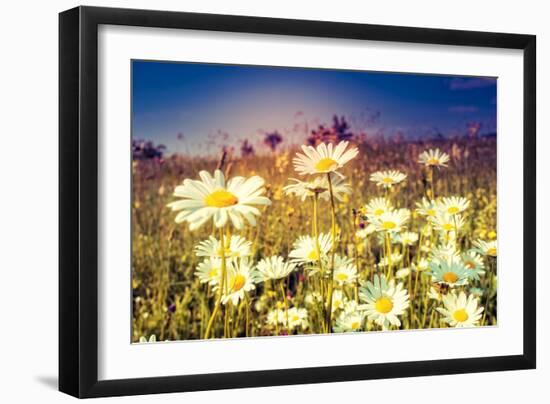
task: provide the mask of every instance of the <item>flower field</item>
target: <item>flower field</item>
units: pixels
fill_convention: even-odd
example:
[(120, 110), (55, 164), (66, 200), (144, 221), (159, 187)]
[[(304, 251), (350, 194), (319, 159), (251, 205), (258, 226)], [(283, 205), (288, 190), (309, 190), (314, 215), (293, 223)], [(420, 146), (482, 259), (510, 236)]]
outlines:
[(212, 158), (182, 155), (133, 159), (132, 245), (133, 342), (333, 333), (497, 325), (496, 137), (457, 138), (426, 141), (346, 141), (324, 142), (239, 157), (230, 153)]

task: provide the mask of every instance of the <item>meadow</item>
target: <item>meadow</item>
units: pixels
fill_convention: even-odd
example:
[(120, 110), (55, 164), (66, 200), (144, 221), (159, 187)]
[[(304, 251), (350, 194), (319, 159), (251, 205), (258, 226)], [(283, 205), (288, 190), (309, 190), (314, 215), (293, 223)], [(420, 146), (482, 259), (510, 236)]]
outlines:
[[(132, 251), (133, 342), (351, 332), (497, 325), (496, 208), (496, 137), (456, 138), (424, 141), (352, 140), (345, 150), (356, 150), (355, 156), (342, 164), (317, 161), (318, 174), (300, 174), (295, 158), (302, 150), (296, 147), (258, 153), (220, 153), (212, 158), (175, 155), (133, 159)], [(214, 186), (222, 175), (228, 190), (231, 177), (262, 178), (249, 186), (254, 207), (217, 215), (226, 208), (237, 208), (242, 201), (226, 190), (211, 192), (204, 202), (214, 215), (206, 219), (193, 213), (178, 215), (195, 202), (174, 192), (186, 178)], [(439, 151), (435, 160), (433, 154), (420, 156), (428, 150)]]

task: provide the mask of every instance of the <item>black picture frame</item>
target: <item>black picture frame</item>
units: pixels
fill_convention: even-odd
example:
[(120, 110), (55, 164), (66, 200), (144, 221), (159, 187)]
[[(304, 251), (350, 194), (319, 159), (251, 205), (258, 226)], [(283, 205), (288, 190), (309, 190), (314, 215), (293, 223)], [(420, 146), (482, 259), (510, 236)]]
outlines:
[[(59, 311), (59, 390), (77, 397), (94, 397), (314, 383), (524, 369), (533, 369), (536, 365), (536, 165), (536, 37), (532, 35), (480, 32), (299, 20), (159, 11), (86, 7), (77, 7), (59, 14)], [(168, 28), (382, 41), (518, 49), (523, 51), (524, 68), (523, 113), (524, 146), (523, 165), (524, 240), (523, 295), (523, 351), (522, 355), (357, 365), (191, 375), (98, 381), (98, 151), (98, 28), (99, 24)]]

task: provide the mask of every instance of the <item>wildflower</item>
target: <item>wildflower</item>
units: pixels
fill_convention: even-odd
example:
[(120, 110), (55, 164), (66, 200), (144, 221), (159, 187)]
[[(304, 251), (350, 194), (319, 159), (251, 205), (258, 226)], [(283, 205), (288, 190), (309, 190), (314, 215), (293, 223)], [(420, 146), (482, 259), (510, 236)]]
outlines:
[(375, 198), (370, 200), (368, 204), (363, 207), (363, 211), (366, 217), (370, 219), (379, 217), (379, 216), (392, 210), (391, 203), (385, 198)]
[[(289, 179), (292, 183), (283, 188), (284, 193), (288, 195), (294, 195), (304, 201), (307, 197), (312, 197), (317, 194), (322, 199), (328, 201), (330, 198), (330, 194), (328, 180), (326, 176), (319, 176), (321, 177), (316, 177), (311, 181), (303, 181), (292, 178)], [(349, 184), (347, 184), (343, 178), (334, 174), (331, 174), (331, 182), (334, 198), (339, 201), (343, 200), (344, 195), (351, 193), (351, 188)]]
[(446, 262), (460, 259), (460, 254), (456, 248), (456, 244), (452, 243), (442, 244), (438, 245), (431, 250), (430, 255), (430, 261), (435, 262)]
[(448, 163), (450, 159), (448, 154), (442, 152), (438, 149), (431, 149), (426, 151), (425, 151), (419, 155), (418, 160), (419, 164), (424, 164), (425, 166), (438, 167), (447, 167), (447, 163)]
[(358, 307), (364, 309), (369, 320), (373, 321), (384, 329), (387, 329), (390, 324), (399, 327), (401, 323), (398, 316), (404, 314), (409, 305), (409, 295), (401, 282), (396, 287), (394, 279), (387, 283), (386, 278), (375, 275), (373, 284), (368, 280), (360, 289), (360, 300), (367, 303)]
[(451, 287), (461, 286), (468, 283), (469, 276), (468, 269), (458, 260), (453, 259), (453, 260), (430, 262), (430, 273), (434, 282), (446, 284)]
[(464, 211), (470, 206), (470, 202), (467, 198), (452, 196), (454, 197), (445, 197), (441, 199), (440, 205), (440, 209), (450, 215), (455, 215)]
[(364, 322), (366, 315), (365, 311), (361, 310), (358, 310), (358, 306), (355, 301), (350, 301), (345, 307), (336, 320), (334, 328), (334, 332), (353, 332), (360, 331)]
[(483, 240), (479, 239), (474, 242), (474, 245), (478, 251), (482, 254), (486, 256), (496, 257), (497, 255), (497, 241), (495, 240), (489, 241), (487, 242)]
[(412, 265), (412, 269), (417, 272), (421, 272), (427, 270), (429, 266), (429, 262), (425, 258), (421, 258), (417, 263), (413, 263)]
[(289, 258), (294, 262), (299, 264), (314, 263), (319, 261), (319, 258), (324, 258), (332, 248), (332, 240), (331, 235), (323, 233), (319, 235), (318, 240), (321, 257), (319, 257), (316, 246), (315, 238), (310, 236), (301, 236), (294, 242), (293, 249), (289, 254)]
[[(246, 257), (237, 261), (232, 261), (228, 264), (224, 290), (222, 292), (222, 303), (227, 304), (230, 300), (233, 305), (237, 305), (238, 302), (244, 298), (245, 293), (255, 289), (255, 284), (257, 280), (257, 273), (252, 268), (251, 262)], [(218, 284), (215, 288), (216, 290), (219, 286)]]
[(263, 187), (264, 181), (261, 177), (255, 176), (246, 179), (242, 177), (235, 177), (226, 182), (223, 174), (220, 170), (216, 170), (213, 177), (206, 171), (200, 171), (201, 180), (184, 179), (183, 184), (175, 187), (174, 196), (182, 199), (169, 203), (168, 206), (174, 211), (179, 211), (175, 219), (176, 223), (188, 222), (190, 230), (195, 230), (212, 218), (216, 227), (221, 228), (230, 220), (236, 229), (241, 229), (244, 225), (245, 218), (252, 227), (256, 224), (255, 215), (259, 217), (260, 211), (252, 205), (268, 205), (272, 202), (262, 194), (266, 191)]
[(401, 261), (403, 257), (403, 255), (398, 253), (393, 252), (389, 257), (384, 256), (379, 262), (378, 265), (380, 267), (385, 267), (389, 265), (390, 263), (393, 265)]
[(145, 336), (141, 336), (139, 339), (139, 343), (152, 343), (156, 342), (156, 335), (154, 334), (152, 334), (148, 340)]
[(404, 246), (411, 246), (415, 244), (418, 240), (419, 236), (418, 237), (418, 233), (412, 232), (402, 232), (396, 236), (396, 241), (400, 243)]
[(409, 276), (411, 272), (411, 270), (409, 267), (405, 267), (396, 271), (395, 276), (397, 279), (401, 279), (405, 278)]
[(368, 224), (363, 228), (359, 230), (356, 231), (356, 236), (361, 239), (364, 239), (375, 232), (376, 230), (376, 226), (372, 224)]
[[(308, 315), (306, 308), (299, 308), (293, 307), (288, 310), (288, 328), (291, 330), (298, 328), (305, 329), (309, 326)], [(283, 319), (283, 324), (287, 325), (286, 324), (286, 313)]]
[[(343, 309), (347, 302), (347, 300), (345, 296), (341, 290), (340, 289), (336, 289), (333, 293), (332, 298), (332, 311), (333, 313), (339, 310), (339, 309)], [(321, 300), (319, 295), (319, 301)]]
[(437, 207), (435, 203), (424, 197), (423, 197), (422, 201), (416, 203), (417, 208), (416, 212), (421, 215), (429, 218), (435, 216), (437, 212)]
[(338, 285), (342, 286), (345, 284), (353, 283), (357, 276), (357, 271), (356, 267), (351, 258), (346, 257), (342, 257), (339, 255), (335, 255), (334, 260), (334, 281), (338, 283)]
[(483, 307), (478, 307), (478, 300), (472, 295), (467, 296), (463, 291), (458, 296), (454, 293), (450, 293), (442, 297), (444, 307), (435, 309), (444, 316), (444, 321), (453, 327), (470, 327), (478, 325), (482, 313), (484, 309)]
[(335, 172), (358, 155), (358, 149), (354, 147), (346, 151), (348, 145), (348, 141), (341, 141), (335, 148), (332, 143), (321, 143), (315, 148), (312, 146), (303, 146), (301, 147), (304, 154), (300, 153), (293, 159), (295, 169), (300, 175), (311, 174), (318, 174)]
[(372, 221), (377, 231), (392, 232), (390, 233), (400, 232), (405, 224), (407, 223), (410, 217), (410, 211), (407, 209), (399, 209), (384, 213)]
[(457, 231), (461, 230), (465, 223), (464, 219), (459, 214), (452, 215), (444, 211), (438, 211), (434, 217), (431, 217), (431, 221), (434, 226), (436, 230), (443, 232), (448, 232)]
[(223, 251), (222, 250), (220, 242), (216, 237), (211, 236), (206, 240), (200, 241), (195, 248), (195, 252), (198, 257), (204, 257), (221, 258), (223, 253), (226, 258), (240, 258), (250, 256), (252, 243), (241, 236), (236, 235), (232, 235), (229, 237), (225, 238), (224, 244), (226, 244)]
[(376, 183), (377, 186), (381, 186), (385, 188), (390, 188), (394, 185), (398, 184), (406, 179), (407, 175), (396, 170), (392, 170), (390, 171), (379, 171), (372, 174), (371, 173), (370, 180)]
[(220, 280), (221, 274), (221, 259), (212, 257), (206, 259), (198, 264), (195, 274), (199, 279), (201, 283), (208, 283), (213, 286), (217, 284)]
[(479, 279), (479, 276), (485, 274), (485, 269), (484, 271), (485, 266), (482, 257), (474, 249), (462, 254), (462, 259), (465, 266), (469, 271), (470, 277), (473, 279)]
[(296, 267), (296, 263), (285, 262), (282, 256), (273, 256), (271, 257), (262, 259), (257, 265), (257, 270), (264, 280), (273, 279), (279, 279), (287, 277)]

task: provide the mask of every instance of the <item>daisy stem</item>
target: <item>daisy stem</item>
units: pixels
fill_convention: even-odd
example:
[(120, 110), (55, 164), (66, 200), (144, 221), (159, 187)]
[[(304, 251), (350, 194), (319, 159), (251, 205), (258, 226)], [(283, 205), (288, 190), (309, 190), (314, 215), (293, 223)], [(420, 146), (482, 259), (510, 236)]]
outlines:
[(248, 337), (249, 335), (249, 314), (250, 310), (248, 297), (245, 294), (245, 309), (246, 313), (245, 330), (245, 337)]
[(280, 284), (283, 301), (285, 310), (286, 321), (287, 329), (288, 334), (290, 335), (290, 327), (288, 313), (288, 306), (286, 296), (284, 283), (284, 279), (282, 279)]
[(432, 201), (435, 201), (434, 182), (434, 167), (432, 166), (430, 166), (430, 177), (431, 193), (431, 197)]
[(224, 238), (224, 230), (222, 226), (219, 232), (220, 237), (221, 253), (221, 277), (220, 286), (217, 299), (215, 305), (214, 309), (212, 313), (208, 322), (204, 337), (204, 339), (208, 339), (210, 335), (214, 321), (218, 312), (219, 311), (225, 286), (226, 274), (225, 247)]
[[(323, 303), (325, 300), (325, 295), (323, 283), (322, 281), (324, 273), (322, 261), (321, 256), (321, 251), (319, 242), (318, 221), (318, 195), (316, 192), (313, 198), (313, 230), (315, 242), (315, 248), (321, 276), (320, 277), (320, 286), (322, 299)], [(324, 309), (324, 303), (323, 305), (323, 311)]]
[(488, 278), (489, 280), (489, 284), (487, 288), (487, 297), (485, 302), (483, 314), (481, 322), (481, 326), (484, 326), (487, 318), (487, 313), (489, 304), (490, 296), (490, 290), (492, 286), (494, 273), (493, 268), (493, 262), (489, 257), (489, 274)]
[(389, 281), (390, 278), (392, 266), (391, 257), (392, 252), (391, 243), (389, 232), (386, 232), (385, 238), (386, 246), (386, 257), (387, 263), (386, 261), (387, 267), (387, 272), (386, 277)]
[(331, 228), (332, 244), (331, 255), (330, 270), (327, 302), (326, 325), (326, 333), (331, 332), (332, 310), (332, 299), (334, 284), (333, 286), (334, 268), (334, 264), (336, 245), (336, 213), (334, 197), (331, 177), (329, 172), (327, 175), (330, 196), (331, 210)]

